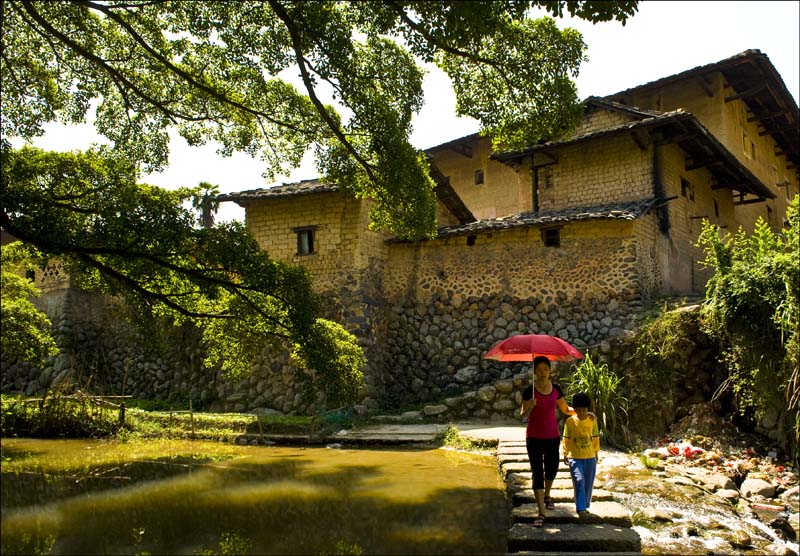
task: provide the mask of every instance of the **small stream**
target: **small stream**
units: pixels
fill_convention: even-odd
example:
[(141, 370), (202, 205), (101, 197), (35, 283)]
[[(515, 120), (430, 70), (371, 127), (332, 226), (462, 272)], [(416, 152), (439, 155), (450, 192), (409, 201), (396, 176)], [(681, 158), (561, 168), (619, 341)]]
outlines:
[(595, 487), (614, 492), (615, 499), (632, 511), (634, 528), (642, 538), (642, 553), (658, 555), (672, 554), (693, 555), (727, 554), (767, 555), (782, 554), (788, 549), (798, 553), (800, 549), (797, 542), (786, 541), (764, 522), (778, 516), (778, 512), (762, 512), (761, 519), (748, 515), (742, 515), (728, 502), (697, 486), (677, 482), (629, 461), (625, 464), (621, 459), (619, 464), (608, 467), (598, 478)]

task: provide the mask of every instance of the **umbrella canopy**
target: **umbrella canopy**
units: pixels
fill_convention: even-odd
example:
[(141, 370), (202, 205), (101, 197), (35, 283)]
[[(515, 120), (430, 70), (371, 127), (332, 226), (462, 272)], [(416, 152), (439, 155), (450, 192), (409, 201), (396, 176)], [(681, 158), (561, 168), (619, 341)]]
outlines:
[(513, 336), (497, 342), (482, 358), (506, 362), (525, 361), (531, 361), (538, 356), (544, 356), (553, 361), (569, 361), (575, 359), (580, 359), (584, 357), (576, 348), (560, 338), (543, 334), (527, 334)]

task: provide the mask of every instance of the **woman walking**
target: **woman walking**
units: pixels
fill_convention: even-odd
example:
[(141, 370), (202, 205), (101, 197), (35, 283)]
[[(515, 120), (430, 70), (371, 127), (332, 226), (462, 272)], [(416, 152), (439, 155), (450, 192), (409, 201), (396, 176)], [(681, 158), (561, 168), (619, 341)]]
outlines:
[(539, 514), (534, 521), (534, 527), (542, 527), (546, 515), (544, 511), (556, 509), (549, 493), (557, 473), (559, 462), (560, 435), (556, 415), (556, 408), (566, 415), (570, 416), (576, 413), (566, 402), (562, 389), (550, 381), (550, 360), (542, 355), (533, 359), (534, 382), (523, 393), (522, 400), (521, 415), (527, 416), (526, 445), (532, 472), (533, 486)]

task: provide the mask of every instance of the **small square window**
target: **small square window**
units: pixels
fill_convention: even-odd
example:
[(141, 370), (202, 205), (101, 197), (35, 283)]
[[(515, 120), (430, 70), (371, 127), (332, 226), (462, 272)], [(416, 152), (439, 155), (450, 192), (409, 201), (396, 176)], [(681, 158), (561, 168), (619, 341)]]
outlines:
[(542, 230), (542, 239), (545, 247), (560, 247), (560, 229), (555, 228), (548, 229)]
[(305, 229), (300, 229), (296, 230), (297, 238), (297, 255), (307, 255), (315, 253), (314, 236), (314, 228), (307, 228)]
[(473, 235), (469, 235), (468, 237), (467, 235), (466, 244), (469, 246), (471, 246), (475, 245), (476, 240), (477, 236)]
[(484, 183), (484, 173), (482, 169), (478, 169), (480, 170), (475, 170), (474, 175), (474, 181), (475, 185), (480, 185)]
[(718, 218), (719, 218), (719, 208), (718, 204), (716, 200), (714, 200), (714, 207), (715, 217)]

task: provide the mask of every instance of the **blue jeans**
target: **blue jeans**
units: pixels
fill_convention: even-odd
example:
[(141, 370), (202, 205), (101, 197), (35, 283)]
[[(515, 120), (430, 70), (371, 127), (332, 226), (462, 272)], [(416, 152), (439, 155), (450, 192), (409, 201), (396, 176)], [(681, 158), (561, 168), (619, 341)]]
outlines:
[(596, 458), (582, 459), (576, 459), (570, 458), (569, 463), (575, 498), (576, 509), (579, 513), (590, 508), (593, 487), (596, 471)]

